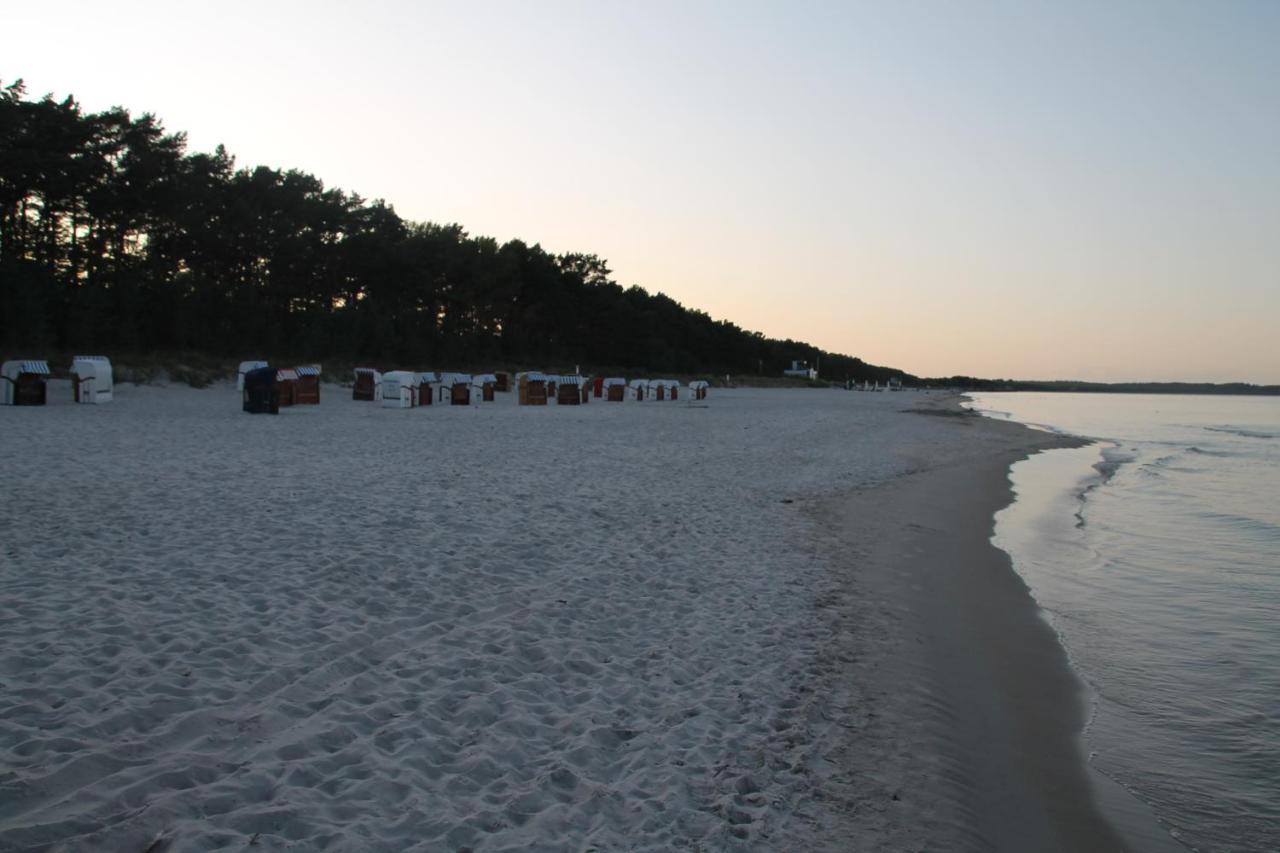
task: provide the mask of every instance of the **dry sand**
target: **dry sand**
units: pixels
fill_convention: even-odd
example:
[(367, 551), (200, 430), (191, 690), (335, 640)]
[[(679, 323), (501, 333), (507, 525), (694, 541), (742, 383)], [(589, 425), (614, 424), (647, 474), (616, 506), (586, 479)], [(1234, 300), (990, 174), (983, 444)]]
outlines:
[(1080, 709), (1063, 657), (1015, 576), (986, 550), (992, 511), (1008, 498), (1002, 465), (1047, 439), (1007, 424), (902, 413), (937, 401), (924, 395), (807, 390), (714, 390), (707, 406), (653, 402), (520, 409), (507, 394), (488, 406), (385, 410), (327, 386), (323, 405), (256, 417), (241, 414), (234, 389), (122, 388), (111, 406), (1, 410), (0, 579), (0, 850), (299, 849), (373, 850), (735, 850), (1111, 849), (1113, 838), (1093, 814), (1071, 733)]

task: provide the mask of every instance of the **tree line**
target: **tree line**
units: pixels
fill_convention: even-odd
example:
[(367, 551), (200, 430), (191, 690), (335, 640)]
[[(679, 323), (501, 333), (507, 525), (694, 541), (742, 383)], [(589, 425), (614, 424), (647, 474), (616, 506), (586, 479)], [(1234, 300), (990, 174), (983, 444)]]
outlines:
[(684, 307), (664, 294), (616, 283), (604, 259), (589, 253), (552, 254), (536, 245), (469, 235), (461, 225), (408, 222), (383, 200), (367, 200), (298, 170), (239, 167), (222, 145), (212, 153), (188, 152), (184, 133), (169, 133), (151, 113), (135, 117), (121, 107), (88, 113), (72, 97), (29, 99), (20, 79), (0, 88), (0, 350), (10, 354), (46, 351), (195, 352), (229, 358), (264, 352), (301, 359), (369, 360), (394, 365), (580, 365), (652, 372), (777, 375), (796, 358), (818, 365), (823, 379), (884, 381), (902, 372), (791, 340), (773, 339)]

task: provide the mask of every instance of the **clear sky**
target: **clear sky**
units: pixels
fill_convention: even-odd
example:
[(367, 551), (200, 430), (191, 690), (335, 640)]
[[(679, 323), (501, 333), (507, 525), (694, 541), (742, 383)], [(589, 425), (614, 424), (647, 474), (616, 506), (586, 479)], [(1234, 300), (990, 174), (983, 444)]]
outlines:
[(185, 130), (194, 151), (225, 143), (240, 164), (299, 168), (368, 198), (384, 197), (407, 219), (462, 223), (470, 232), (604, 256), (623, 285), (636, 284), (752, 330), (801, 340), (922, 375), (1280, 382), (1280, 2), (830, 2), (345, 2), (62, 2), (10, 4), (0, 25), (0, 79), (26, 78), (30, 96), (74, 94), (89, 111), (116, 105), (159, 115), (169, 130)]

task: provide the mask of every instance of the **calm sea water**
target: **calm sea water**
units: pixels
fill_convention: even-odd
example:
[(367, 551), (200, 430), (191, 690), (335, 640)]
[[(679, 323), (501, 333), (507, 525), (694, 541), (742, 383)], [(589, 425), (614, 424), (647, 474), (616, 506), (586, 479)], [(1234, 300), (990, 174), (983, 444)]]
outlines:
[(1007, 551), (1061, 636), (1076, 670), (1091, 688), (1092, 717), (1084, 736), (1093, 766), (1147, 804), (1167, 830), (1187, 847), (1203, 851), (1280, 851), (1280, 398), (1207, 396), (1050, 394), (1020, 393), (973, 395), (972, 407), (987, 414), (1100, 440), (1088, 448), (1044, 452), (1013, 467), (1016, 502), (997, 517), (995, 543)]

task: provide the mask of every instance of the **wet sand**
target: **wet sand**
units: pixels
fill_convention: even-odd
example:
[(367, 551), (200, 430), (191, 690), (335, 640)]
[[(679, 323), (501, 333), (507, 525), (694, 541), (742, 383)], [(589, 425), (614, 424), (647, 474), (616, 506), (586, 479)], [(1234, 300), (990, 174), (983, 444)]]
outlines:
[(990, 543), (994, 513), (1013, 500), (1007, 472), (1013, 462), (1039, 450), (1083, 443), (1017, 425), (958, 415), (956, 400), (929, 403), (939, 420), (962, 434), (952, 459), (827, 503), (821, 514), (840, 531), (850, 554), (858, 555), (854, 585), (864, 594), (896, 606), (895, 635), (881, 642), (879, 713), (890, 720), (915, 722), (900, 735), (923, 752), (902, 760), (904, 797), (916, 800), (912, 813), (921, 825), (900, 828), (897, 839), (954, 849), (994, 851), (1106, 851), (1133, 849), (1103, 815), (1094, 774), (1089, 770), (1078, 738), (1087, 714), (1084, 692), (1058, 639), (1005, 554)]

